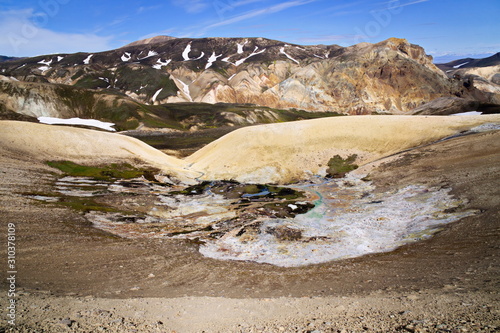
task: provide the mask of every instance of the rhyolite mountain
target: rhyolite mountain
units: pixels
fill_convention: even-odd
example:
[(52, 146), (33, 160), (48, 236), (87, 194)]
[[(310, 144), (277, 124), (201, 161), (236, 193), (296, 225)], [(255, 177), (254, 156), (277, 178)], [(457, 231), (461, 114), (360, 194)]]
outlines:
[[(439, 113), (432, 104), (426, 109), (426, 104), (445, 99), (461, 102), (452, 112), (483, 108), (495, 113), (500, 103), (500, 93), (479, 81), (450, 78), (436, 66), (422, 48), (403, 39), (392, 38), (376, 44), (363, 43), (348, 47), (333, 45), (302, 46), (261, 38), (205, 38), (197, 39), (160, 36), (132, 43), (118, 49), (97, 53), (58, 54), (11, 60), (0, 63), (0, 73), (5, 78), (0, 86), (1, 101), (5, 110), (15, 112), (24, 105), (50, 104), (58, 100), (63, 104), (77, 105), (80, 99), (89, 103), (77, 107), (86, 109), (85, 114), (91, 115), (96, 100), (113, 106), (118, 113), (122, 105), (131, 106), (139, 113), (145, 104), (150, 106), (181, 102), (249, 104), (282, 109), (296, 108), (301, 110), (350, 114), (390, 113), (394, 114)], [(22, 84), (31, 84), (30, 93), (22, 96), (14, 92), (27, 88), (13, 88)], [(93, 97), (73, 100), (72, 93)], [(46, 106), (38, 106), (40, 111), (30, 113), (36, 117)], [(57, 91), (48, 98), (44, 90)], [(47, 88), (46, 84), (57, 84), (57, 88)], [(94, 115), (98, 118), (110, 119), (99, 114)], [(486, 79), (494, 87), (498, 85)], [(53, 110), (61, 110), (53, 105)]]
[(429, 102), (413, 110), (414, 114), (428, 114), (443, 115), (457, 113), (463, 111), (475, 110), (487, 113), (500, 113), (500, 52), (488, 57), (479, 59), (469, 58), (460, 59), (445, 63), (435, 65), (439, 68), (447, 75), (449, 79), (460, 82), (469, 92), (468, 98), (460, 98), (456, 96), (447, 97), (445, 96)]

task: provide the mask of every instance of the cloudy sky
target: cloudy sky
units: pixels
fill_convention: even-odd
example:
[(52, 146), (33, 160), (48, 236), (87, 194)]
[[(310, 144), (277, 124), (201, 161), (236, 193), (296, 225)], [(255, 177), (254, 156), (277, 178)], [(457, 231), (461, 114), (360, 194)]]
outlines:
[(133, 41), (158, 35), (166, 35), (178, 37), (263, 37), (298, 44), (335, 44), (346, 46), (361, 42), (377, 42), (392, 37), (406, 38), (412, 43), (422, 45), (428, 53), (436, 57), (447, 55), (458, 56), (482, 55), (500, 52), (500, 0), (355, 0), (351, 1), (343, 0), (130, 0), (1, 0), (0, 8), (0, 55), (17, 56), (32, 56), (51, 53), (96, 52), (116, 48)]

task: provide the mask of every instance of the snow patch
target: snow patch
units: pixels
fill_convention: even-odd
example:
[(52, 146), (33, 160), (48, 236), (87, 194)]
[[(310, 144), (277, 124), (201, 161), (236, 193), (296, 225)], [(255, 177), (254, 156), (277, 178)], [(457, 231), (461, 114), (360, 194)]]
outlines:
[(235, 74), (231, 75), (228, 79), (229, 82), (235, 75), (236, 77), (236, 74)]
[(237, 52), (238, 54), (242, 54), (244, 52), (243, 48), (245, 44), (247, 44), (248, 41), (246, 39), (245, 42), (242, 44), (237, 43)]
[(50, 69), (52, 68), (48, 66), (42, 66), (38, 68), (38, 69), (42, 71), (42, 75), (43, 74)]
[(90, 63), (90, 59), (92, 58), (93, 54), (90, 54), (87, 58), (83, 60), (83, 63), (87, 65)]
[(153, 68), (157, 69), (161, 69), (163, 65), (164, 66), (167, 66), (171, 61), (171, 59), (166, 60), (168, 61), (162, 62), (161, 58), (159, 59), (158, 59), (156, 64), (152, 66)]
[(158, 55), (158, 53), (154, 51), (150, 50), (148, 53), (148, 55), (142, 58), (141, 58), (137, 60), (141, 60), (151, 57)]
[(189, 55), (189, 54), (191, 50), (191, 43), (189, 43), (184, 50), (182, 54), (183, 59), (185, 60), (183, 61), (187, 61), (190, 60)]
[(222, 54), (218, 55), (217, 54), (216, 56), (214, 51), (208, 60), (208, 62), (205, 68), (206, 69), (210, 68), (211, 67), (213, 62), (215, 62), (218, 58), (222, 56)]
[(280, 53), (284, 54), (286, 57), (295, 62), (298, 64), (300, 64), (299, 61), (298, 61), (289, 55), (285, 52), (285, 47), (281, 47), (280, 49)]
[(460, 68), (460, 67), (465, 65), (469, 63), (470, 62), (466, 62), (455, 66), (452, 67), (455, 69)]
[(197, 58), (190, 59), (193, 60), (198, 60), (204, 57), (205, 53), (204, 55), (204, 52), (201, 52), (201, 55)]
[(37, 117), (40, 123), (53, 125), (54, 124), (59, 125), (57, 124), (70, 125), (82, 125), (94, 127), (99, 128), (110, 131), (117, 131), (111, 126), (114, 126), (114, 123), (102, 122), (98, 120), (90, 119), (70, 118), (72, 119), (63, 119), (51, 117)]
[(59, 62), (65, 58), (61, 56), (58, 56), (57, 58), (57, 62)]
[(204, 52), (201, 52), (201, 55), (197, 58), (189, 58), (189, 54), (191, 50), (191, 41), (186, 47), (182, 54), (184, 61), (194, 60), (198, 60), (205, 56)]
[(43, 60), (38, 62), (39, 64), (43, 64), (49, 66), (50, 66), (53, 60), (51, 58), (50, 60), (46, 61), (48, 60)]
[(124, 62), (130, 61), (131, 57), (131, 53), (127, 52), (126, 52), (121, 56), (121, 60)]
[(180, 82), (182, 86), (182, 89), (184, 93), (191, 103), (192, 101), (193, 103), (193, 100), (190, 94), (189, 86), (190, 85), (186, 84), (180, 80), (177, 81)]
[(234, 65), (237, 66), (238, 66), (245, 62), (249, 58), (262, 53), (266, 51), (266, 49), (264, 49), (260, 51), (258, 51), (258, 46), (256, 46), (253, 52), (248, 56), (235, 62)]
[(156, 99), (163, 89), (164, 88), (161, 88), (157, 91), (156, 91), (152, 98), (152, 101), (155, 102), (156, 100)]
[(482, 115), (482, 112), (476, 111), (468, 111), (470, 112), (465, 112), (453, 114), (450, 115), (452, 116), (473, 116)]

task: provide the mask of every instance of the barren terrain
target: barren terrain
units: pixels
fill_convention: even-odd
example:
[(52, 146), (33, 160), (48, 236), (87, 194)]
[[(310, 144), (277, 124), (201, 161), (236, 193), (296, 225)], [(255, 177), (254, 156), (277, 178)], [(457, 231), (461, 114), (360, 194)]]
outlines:
[[(2, 293), (1, 327), (6, 331), (33, 332), (279, 332), (492, 332), (500, 330), (499, 295), (499, 222), (500, 130), (458, 137), (407, 151), (362, 167), (358, 172), (367, 173), (379, 190), (400, 188), (410, 184), (452, 187), (452, 195), (468, 201), (462, 209), (477, 209), (479, 213), (452, 224), (430, 239), (401, 247), (395, 251), (315, 265), (287, 268), (241, 261), (223, 261), (203, 257), (198, 251), (199, 244), (185, 240), (127, 239), (117, 237), (94, 228), (78, 211), (37, 202), (26, 197), (26, 193), (50, 191), (59, 174), (35, 157), (17, 153), (12, 149), (0, 149), (0, 220), (3, 236), (9, 222), (16, 224), (17, 250), (17, 285), (18, 297), (16, 327), (6, 324), (6, 293)], [(2, 291), (6, 289), (6, 269), (1, 270)]]

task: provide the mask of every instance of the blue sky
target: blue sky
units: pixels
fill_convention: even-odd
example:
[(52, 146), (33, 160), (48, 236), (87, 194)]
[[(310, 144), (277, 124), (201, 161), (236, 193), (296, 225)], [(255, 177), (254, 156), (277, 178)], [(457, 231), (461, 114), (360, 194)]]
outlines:
[(355, 0), (351, 1), (339, 0), (139, 0), (1, 0), (0, 8), (0, 54), (12, 56), (32, 56), (51, 53), (96, 52), (117, 48), (133, 41), (158, 35), (168, 35), (178, 37), (263, 37), (298, 44), (335, 44), (347, 46), (360, 42), (377, 42), (392, 37), (406, 38), (412, 43), (423, 46), (429, 54), (438, 57), (449, 54), (458, 56), (481, 55), (500, 51), (500, 0)]

